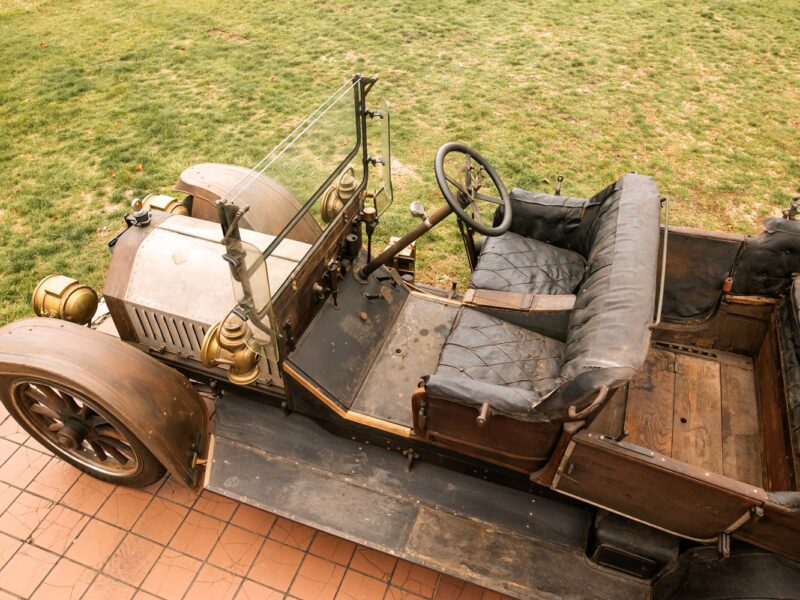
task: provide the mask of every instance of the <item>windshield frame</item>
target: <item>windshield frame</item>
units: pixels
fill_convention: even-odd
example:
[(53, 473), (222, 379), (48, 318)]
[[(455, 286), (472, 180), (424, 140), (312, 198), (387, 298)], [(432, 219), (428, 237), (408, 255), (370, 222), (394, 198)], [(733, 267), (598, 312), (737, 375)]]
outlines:
[[(350, 202), (358, 201), (367, 185), (370, 165), (368, 158), (366, 139), (366, 122), (365, 99), (366, 95), (377, 80), (356, 75), (352, 79), (352, 86), (356, 135), (355, 143), (351, 151), (316, 189), (282, 230), (264, 251), (263, 255), (265, 259), (271, 255), (323, 194), (357, 156), (360, 149), (362, 155), (363, 177)], [(312, 255), (320, 242), (327, 238), (327, 231), (336, 221), (344, 211), (342, 211), (326, 228), (309, 250), (305, 259)]]

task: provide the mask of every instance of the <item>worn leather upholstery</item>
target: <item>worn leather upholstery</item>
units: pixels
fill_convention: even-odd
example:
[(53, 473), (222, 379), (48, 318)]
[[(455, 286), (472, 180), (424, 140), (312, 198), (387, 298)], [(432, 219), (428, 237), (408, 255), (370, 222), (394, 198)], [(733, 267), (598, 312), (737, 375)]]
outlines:
[(500, 236), (486, 238), (478, 264), (470, 279), (470, 287), (483, 289), (540, 294), (572, 294), (582, 279), (586, 268), (586, 260), (578, 253), (509, 231)]
[(785, 292), (791, 283), (791, 275), (800, 271), (800, 221), (777, 218), (764, 219), (764, 231), (759, 237), (748, 237), (732, 273), (733, 283), (732, 294), (775, 296)]
[[(563, 382), (560, 375), (565, 344), (473, 309), (465, 308), (458, 315), (442, 351), (436, 374), (449, 380), (451, 385), (465, 384), (465, 403), (479, 405), (486, 401), (485, 394), (491, 394), (494, 388), (500, 388), (493, 397), (492, 405), (501, 412), (522, 418), (528, 417), (527, 407), (535, 403)], [(475, 382), (492, 384), (488, 386), (479, 386), (483, 393), (473, 395)]]
[[(436, 372), (427, 379), (426, 388), (430, 396), (470, 405), (488, 402), (496, 412), (518, 419), (536, 421), (565, 419), (570, 405), (579, 410), (590, 404), (603, 384), (613, 389), (630, 379), (643, 365), (648, 349), (655, 302), (660, 212), (660, 196), (652, 178), (630, 173), (588, 200), (548, 196), (514, 190), (514, 219), (519, 218), (537, 238), (587, 255), (586, 274), (577, 291), (557, 379), (552, 374), (554, 341), (529, 332), (510, 324), (475, 327), (476, 319), (471, 316), (456, 319)], [(526, 376), (524, 385), (508, 385), (509, 376), (500, 377), (495, 369), (474, 364), (475, 355), (502, 347), (504, 339), (512, 339), (515, 352), (508, 356)], [(451, 338), (470, 352), (458, 354), (452, 350)], [(527, 353), (522, 352), (520, 345), (528, 347)]]

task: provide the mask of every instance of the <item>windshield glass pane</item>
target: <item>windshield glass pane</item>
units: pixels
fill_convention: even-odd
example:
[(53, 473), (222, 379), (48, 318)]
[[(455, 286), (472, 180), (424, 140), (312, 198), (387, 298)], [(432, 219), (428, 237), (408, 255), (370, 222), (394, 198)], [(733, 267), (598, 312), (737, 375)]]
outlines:
[[(356, 83), (350, 81), (329, 97), (254, 167), (223, 199), (241, 206), (249, 206), (249, 212), (243, 220), (243, 227), (264, 233), (274, 234), (285, 229), (314, 194), (319, 192), (319, 198), (288, 232), (286, 237), (313, 245), (332, 220), (329, 213), (323, 220), (320, 200), (328, 179), (344, 162), (350, 162), (358, 149), (359, 141), (357, 122), (355, 113)], [(353, 161), (354, 176), (359, 182), (362, 176), (359, 161)]]

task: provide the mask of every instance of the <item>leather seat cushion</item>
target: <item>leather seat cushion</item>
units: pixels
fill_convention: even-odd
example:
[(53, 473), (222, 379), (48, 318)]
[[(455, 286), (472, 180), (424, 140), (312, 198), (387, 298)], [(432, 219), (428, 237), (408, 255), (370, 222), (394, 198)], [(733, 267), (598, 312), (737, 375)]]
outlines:
[(487, 238), (480, 256), (477, 266), (470, 279), (470, 287), (481, 289), (538, 294), (572, 294), (581, 282), (586, 268), (586, 259), (576, 252), (520, 235), (510, 231), (498, 237)]
[(457, 318), (442, 351), (436, 372), (437, 376), (468, 378), (480, 382), (522, 389), (532, 392), (539, 399), (560, 385), (563, 381), (560, 376), (565, 344), (559, 341), (472, 309), (464, 308)]

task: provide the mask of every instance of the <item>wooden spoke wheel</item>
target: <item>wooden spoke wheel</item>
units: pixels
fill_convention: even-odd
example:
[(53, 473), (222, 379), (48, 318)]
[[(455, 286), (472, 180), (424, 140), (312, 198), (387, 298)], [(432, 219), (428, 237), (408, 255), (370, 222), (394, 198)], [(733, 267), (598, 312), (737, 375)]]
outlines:
[(66, 382), (47, 381), (32, 377), (18, 377), (12, 380), (3, 378), (4, 394), (9, 400), (8, 407), (13, 416), (31, 435), (57, 455), (90, 475), (109, 482), (130, 486), (145, 486), (158, 480), (165, 471), (158, 461), (149, 451), (127, 428), (104, 409), (101, 401), (75, 390)]

